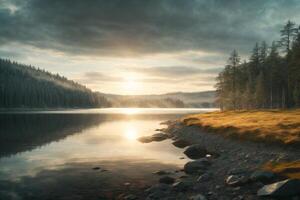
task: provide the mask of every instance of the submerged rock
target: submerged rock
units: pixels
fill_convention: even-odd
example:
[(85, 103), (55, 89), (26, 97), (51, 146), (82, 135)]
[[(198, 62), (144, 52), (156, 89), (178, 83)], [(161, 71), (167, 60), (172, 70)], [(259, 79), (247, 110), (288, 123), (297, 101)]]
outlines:
[(173, 184), (175, 181), (176, 180), (172, 177), (168, 176), (165, 176), (159, 179), (160, 184), (161, 183), (168, 184)]
[(267, 185), (266, 185), (259, 190), (258, 189), (257, 195), (260, 196), (280, 197), (289, 197), (293, 196), (298, 195), (300, 194), (300, 180), (298, 179), (287, 179), (282, 181)]
[(168, 135), (167, 135), (163, 133), (157, 133), (155, 134), (154, 134), (151, 136), (151, 140), (154, 141), (162, 141), (168, 138)]
[(184, 169), (185, 173), (190, 174), (195, 174), (199, 172), (200, 171), (205, 170), (210, 166), (210, 162), (205, 158), (203, 158), (198, 160), (192, 161), (191, 161), (187, 163), (184, 165)]
[(178, 139), (176, 140), (172, 143), (175, 147), (181, 148), (184, 148), (191, 145), (191, 143), (189, 141), (181, 139)]
[(208, 153), (208, 151), (202, 146), (198, 144), (194, 144), (194, 145), (189, 146), (184, 152), (185, 155), (191, 159), (197, 159), (201, 158), (206, 157), (206, 156)]
[(91, 169), (96, 170), (100, 170), (102, 168), (98, 167), (94, 167)]
[(141, 136), (143, 137), (139, 137), (137, 140), (143, 143), (148, 143), (152, 142), (152, 138), (148, 136)]

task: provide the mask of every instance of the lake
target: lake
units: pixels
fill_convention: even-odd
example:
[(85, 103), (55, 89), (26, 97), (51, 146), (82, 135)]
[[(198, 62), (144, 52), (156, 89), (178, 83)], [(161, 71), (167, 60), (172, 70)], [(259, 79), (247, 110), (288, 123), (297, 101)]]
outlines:
[(183, 156), (182, 151), (171, 144), (171, 140), (144, 144), (137, 141), (138, 137), (154, 134), (156, 129), (165, 127), (159, 123), (168, 120), (175, 119), (185, 114), (207, 112), (211, 109), (156, 109), (112, 108), (110, 109), (87, 109), (21, 112), (0, 112), (0, 199), (22, 199), (27, 200), (44, 199), (112, 199), (125, 192), (137, 192), (142, 191), (150, 185), (156, 183), (159, 177), (152, 173), (159, 170), (176, 171), (176, 176), (181, 176), (183, 172), (178, 172), (188, 160), (179, 158)]

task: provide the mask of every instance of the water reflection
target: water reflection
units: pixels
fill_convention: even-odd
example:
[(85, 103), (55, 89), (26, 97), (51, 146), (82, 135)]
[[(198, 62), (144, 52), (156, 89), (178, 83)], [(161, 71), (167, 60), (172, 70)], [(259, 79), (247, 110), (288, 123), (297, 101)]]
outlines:
[[(95, 199), (104, 194), (100, 199), (110, 198), (110, 195), (119, 193), (127, 188), (123, 187), (124, 182), (130, 182), (144, 186), (157, 180), (157, 177), (153, 176), (152, 172), (160, 169), (173, 170), (181, 168), (186, 161), (178, 158), (182, 156), (182, 150), (171, 145), (169, 140), (147, 144), (140, 143), (135, 139), (141, 136), (153, 134), (155, 129), (160, 128), (159, 122), (179, 117), (183, 111), (178, 113), (174, 112), (155, 111), (155, 113), (147, 112), (137, 109), (122, 109), (119, 113), (115, 111), (108, 113), (89, 111), (77, 112), (51, 112), (0, 114), (0, 199), (19, 199), (57, 199)], [(109, 170), (106, 174), (91, 169), (96, 166), (104, 167)]]

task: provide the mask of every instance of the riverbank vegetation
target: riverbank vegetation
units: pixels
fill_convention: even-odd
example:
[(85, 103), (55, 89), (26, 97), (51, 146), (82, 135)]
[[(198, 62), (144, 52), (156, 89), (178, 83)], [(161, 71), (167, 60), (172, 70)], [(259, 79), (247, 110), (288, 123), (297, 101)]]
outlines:
[(187, 125), (194, 125), (198, 126), (207, 131), (212, 132), (219, 133), (225, 136), (233, 137), (255, 141), (271, 142), (283, 144), (300, 144), (300, 109), (293, 110), (264, 110), (242, 111), (231, 111), (215, 112), (192, 115), (187, 116), (181, 119)]
[(270, 48), (266, 42), (258, 43), (257, 42), (248, 61), (241, 62), (241, 59), (236, 50), (233, 51), (224, 70), (219, 75), (217, 79), (216, 90), (217, 88), (217, 103), (220, 105), (221, 109), (233, 109), (286, 108), (300, 107), (300, 28), (295, 23), (288, 21), (281, 31), (281, 37), (280, 41), (273, 42)]

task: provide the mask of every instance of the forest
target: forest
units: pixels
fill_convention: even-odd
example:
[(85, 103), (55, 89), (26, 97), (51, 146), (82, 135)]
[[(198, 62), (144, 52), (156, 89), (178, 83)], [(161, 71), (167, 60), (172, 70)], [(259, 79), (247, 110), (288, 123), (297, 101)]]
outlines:
[(106, 107), (110, 106), (109, 101), (104, 97), (98, 93), (92, 91), (84, 86), (77, 83), (57, 74), (53, 74), (44, 70), (39, 69), (32, 66), (28, 66), (16, 63), (6, 59), (0, 59), (0, 108), (63, 108), (86, 107)]
[(252, 51), (249, 61), (245, 61), (241, 62), (241, 58), (236, 50), (233, 51), (230, 56), (224, 70), (217, 77), (216, 89), (217, 103), (221, 109), (231, 110), (242, 109), (254, 109), (291, 108), (300, 107), (300, 26), (298, 27), (293, 21), (288, 21), (283, 27), (280, 33), (280, 41), (273, 41), (270, 48), (266, 42), (256, 43)]

